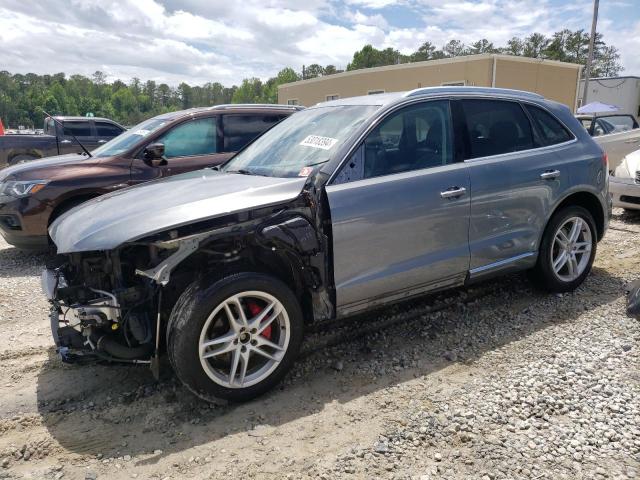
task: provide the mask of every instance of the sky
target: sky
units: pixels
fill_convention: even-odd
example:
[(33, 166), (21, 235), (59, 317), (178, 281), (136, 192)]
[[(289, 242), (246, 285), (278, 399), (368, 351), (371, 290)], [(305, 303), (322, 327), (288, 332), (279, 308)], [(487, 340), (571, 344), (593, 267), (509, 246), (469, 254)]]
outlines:
[[(0, 0), (0, 69), (15, 73), (58, 73), (90, 75), (97, 70), (105, 71), (109, 80), (138, 78), (176, 85), (183, 81), (193, 85), (216, 81), (228, 86), (240, 83), (243, 78), (256, 77), (266, 80), (288, 65), (300, 72), (302, 65), (316, 63), (345, 68), (355, 51), (369, 43), (378, 48), (391, 47), (410, 54), (427, 40), (440, 47), (451, 38), (468, 43), (485, 37), (499, 47), (513, 36), (525, 36), (535, 31), (549, 35), (564, 28), (590, 30), (593, 0), (468, 0), (460, 2), (445, 0), (107, 0)], [(640, 0), (601, 0), (598, 30), (606, 42), (619, 48), (626, 75), (640, 75)]]

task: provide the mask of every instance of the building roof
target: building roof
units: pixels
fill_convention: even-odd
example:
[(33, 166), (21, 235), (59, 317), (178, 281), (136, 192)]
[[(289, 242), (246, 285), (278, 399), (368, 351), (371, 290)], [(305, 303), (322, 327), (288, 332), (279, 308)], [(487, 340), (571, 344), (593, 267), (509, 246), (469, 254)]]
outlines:
[(278, 86), (278, 89), (296, 85), (320, 82), (324, 80), (372, 73), (393, 70), (403, 70), (427, 66), (436, 66), (444, 64), (477, 61), (477, 60), (496, 59), (507, 60), (515, 62), (534, 63), (539, 63), (563, 66), (567, 68), (578, 69), (582, 68), (582, 65), (554, 60), (543, 59), (501, 54), (479, 54), (475, 55), (467, 55), (449, 58), (391, 65), (353, 70), (330, 75), (317, 77), (283, 84)]

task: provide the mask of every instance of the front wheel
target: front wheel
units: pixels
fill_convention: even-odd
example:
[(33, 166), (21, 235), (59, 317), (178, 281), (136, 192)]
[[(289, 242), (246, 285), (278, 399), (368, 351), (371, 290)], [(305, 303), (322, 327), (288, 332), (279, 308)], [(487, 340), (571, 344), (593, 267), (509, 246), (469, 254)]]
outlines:
[(167, 343), (169, 358), (178, 378), (195, 394), (206, 400), (216, 397), (236, 401), (246, 401), (267, 391), (277, 384), (291, 367), (299, 351), (303, 336), (303, 316), (297, 299), (291, 290), (282, 282), (270, 276), (256, 273), (239, 273), (211, 283), (201, 281), (195, 282), (183, 293), (172, 311), (167, 330)]
[(592, 215), (584, 208), (577, 206), (572, 206), (563, 209), (554, 215), (547, 226), (541, 242), (538, 260), (533, 272), (536, 283), (545, 290), (552, 292), (561, 293), (575, 290), (584, 280), (590, 271), (595, 257), (597, 245), (597, 233)]

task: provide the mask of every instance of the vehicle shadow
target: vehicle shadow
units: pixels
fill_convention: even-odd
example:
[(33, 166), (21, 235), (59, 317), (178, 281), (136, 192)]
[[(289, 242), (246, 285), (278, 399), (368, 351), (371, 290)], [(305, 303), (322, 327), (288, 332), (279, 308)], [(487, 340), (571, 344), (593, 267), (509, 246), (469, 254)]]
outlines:
[[(348, 323), (343, 342), (330, 347), (312, 349), (297, 364), (282, 386), (255, 401), (237, 405), (211, 405), (199, 400), (182, 387), (167, 367), (161, 382), (154, 383), (148, 370), (143, 367), (104, 365), (82, 366), (62, 366), (53, 353), (38, 375), (37, 393), (39, 409), (44, 425), (55, 440), (68, 451), (80, 454), (112, 456), (147, 454), (137, 464), (156, 463), (160, 457), (202, 445), (229, 435), (251, 431), (258, 425), (277, 427), (317, 413), (333, 402), (343, 404), (376, 391), (404, 383), (419, 377), (426, 377), (455, 362), (471, 364), (487, 352), (524, 338), (541, 329), (576, 319), (588, 309), (612, 302), (624, 294), (624, 282), (601, 269), (595, 268), (584, 285), (574, 293), (560, 296), (546, 294), (533, 290), (523, 274), (513, 275), (475, 286), (431, 296), (374, 312)], [(425, 311), (435, 300), (449, 306), (440, 313), (413, 315), (412, 319), (402, 320), (404, 314)], [(401, 320), (374, 331), (367, 328), (371, 321), (396, 315)], [(396, 359), (400, 368), (380, 370), (382, 355)], [(343, 368), (334, 367), (339, 362)]]

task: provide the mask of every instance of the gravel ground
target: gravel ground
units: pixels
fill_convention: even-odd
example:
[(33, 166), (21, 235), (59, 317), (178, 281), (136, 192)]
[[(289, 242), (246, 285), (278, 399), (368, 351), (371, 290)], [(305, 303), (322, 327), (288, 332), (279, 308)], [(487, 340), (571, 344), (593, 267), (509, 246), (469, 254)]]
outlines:
[(63, 366), (53, 352), (38, 275), (46, 256), (20, 252), (0, 242), (0, 478), (74, 479), (291, 478), (499, 479), (503, 478), (566, 479), (640, 478), (640, 322), (625, 317), (624, 287), (640, 273), (640, 218), (616, 211), (609, 231), (599, 248), (594, 270), (583, 286), (571, 295), (546, 295), (532, 289), (522, 274), (426, 298), (310, 331), (303, 356), (280, 389), (244, 405), (207, 405), (190, 395), (165, 368), (162, 381), (156, 384), (145, 367), (97, 365)]

